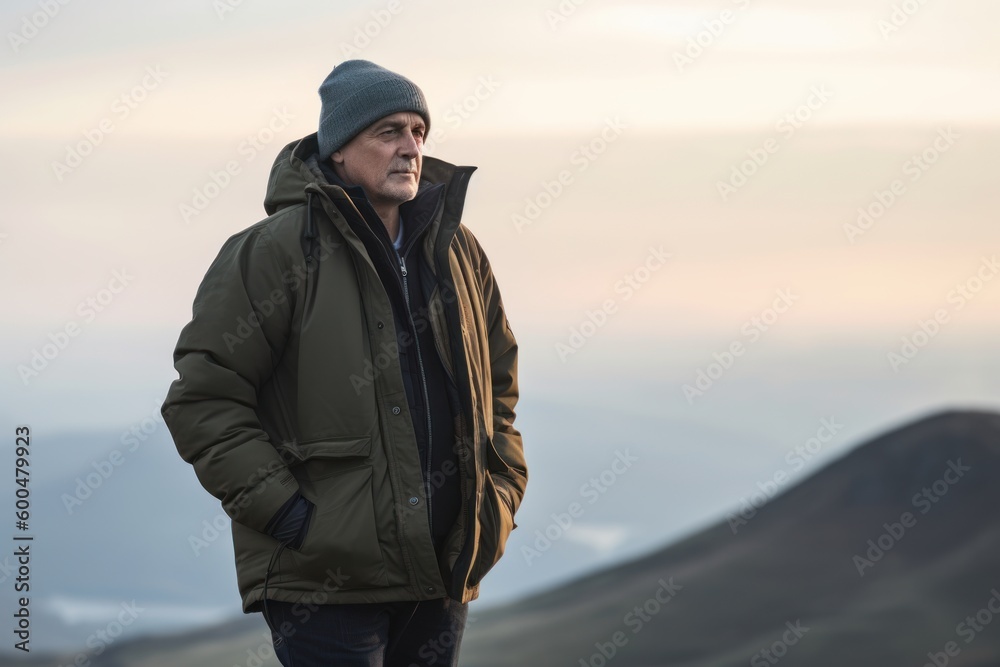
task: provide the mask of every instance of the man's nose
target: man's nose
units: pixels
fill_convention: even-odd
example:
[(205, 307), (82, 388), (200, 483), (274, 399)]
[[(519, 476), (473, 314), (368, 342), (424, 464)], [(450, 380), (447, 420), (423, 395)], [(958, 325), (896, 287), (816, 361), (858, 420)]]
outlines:
[(403, 143), (399, 151), (399, 154), (404, 157), (415, 157), (420, 154), (420, 146), (416, 138), (412, 133), (407, 133), (403, 141)]

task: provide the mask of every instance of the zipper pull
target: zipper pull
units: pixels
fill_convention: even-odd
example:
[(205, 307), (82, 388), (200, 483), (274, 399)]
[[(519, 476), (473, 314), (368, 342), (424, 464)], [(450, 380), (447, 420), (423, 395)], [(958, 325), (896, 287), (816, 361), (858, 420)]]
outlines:
[(401, 273), (403, 277), (407, 277), (407, 271), (404, 257), (397, 252), (397, 256), (399, 257), (401, 269)]

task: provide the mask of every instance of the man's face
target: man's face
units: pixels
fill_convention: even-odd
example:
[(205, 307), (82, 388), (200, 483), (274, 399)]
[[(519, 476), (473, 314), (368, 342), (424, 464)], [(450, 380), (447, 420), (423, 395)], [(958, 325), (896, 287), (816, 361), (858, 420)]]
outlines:
[(398, 205), (415, 197), (417, 192), (422, 163), (422, 150), (426, 127), (423, 119), (419, 114), (411, 112), (399, 112), (385, 117), (367, 127), (331, 156), (336, 174), (349, 184), (361, 186), (374, 207), (390, 205)]

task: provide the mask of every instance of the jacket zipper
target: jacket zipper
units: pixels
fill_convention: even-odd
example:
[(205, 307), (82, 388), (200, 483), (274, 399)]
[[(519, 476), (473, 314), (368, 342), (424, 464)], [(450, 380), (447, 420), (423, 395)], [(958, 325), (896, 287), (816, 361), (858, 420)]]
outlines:
[(429, 407), (429, 394), (424, 366), (422, 359), (419, 342), (417, 338), (415, 325), (413, 321), (408, 290), (407, 270), (404, 257), (397, 251), (402, 276), (404, 297), (406, 305), (407, 316), (411, 329), (414, 333), (414, 344), (417, 354), (417, 359), (424, 396), (423, 402), (427, 425), (427, 444), (425, 456), (426, 461), (425, 493), (427, 498), (429, 527), (433, 540), (433, 524), (431, 508), (431, 464), (432, 422)]

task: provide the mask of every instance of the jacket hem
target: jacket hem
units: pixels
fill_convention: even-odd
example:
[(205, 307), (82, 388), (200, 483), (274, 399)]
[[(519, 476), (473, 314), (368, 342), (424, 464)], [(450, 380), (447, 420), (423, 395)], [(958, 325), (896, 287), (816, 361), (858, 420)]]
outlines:
[[(415, 593), (413, 588), (405, 586), (336, 591), (332, 592), (324, 590), (308, 591), (281, 589), (268, 585), (268, 600), (309, 605), (359, 603), (378, 603), (402, 601), (415, 601), (435, 599), (447, 597), (446, 591), (442, 589), (434, 594), (423, 594)], [(247, 614), (263, 612), (262, 586), (251, 591), (243, 602), (243, 612)], [(466, 595), (467, 601), (478, 597), (478, 586), (472, 598)], [(470, 589), (467, 593), (474, 593)]]

